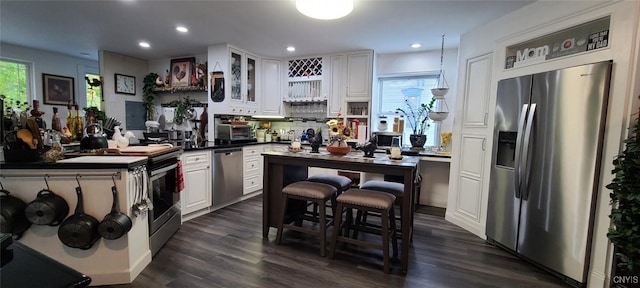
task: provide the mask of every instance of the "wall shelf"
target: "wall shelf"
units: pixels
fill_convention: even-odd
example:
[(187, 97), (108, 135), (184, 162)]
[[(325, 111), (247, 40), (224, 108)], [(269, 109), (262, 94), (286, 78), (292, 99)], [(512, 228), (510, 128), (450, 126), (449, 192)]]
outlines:
[(187, 92), (207, 92), (208, 90), (206, 86), (205, 87), (193, 86), (185, 86), (183, 87), (171, 87), (167, 88), (163, 87), (159, 87), (153, 88), (153, 91), (157, 93), (166, 93)]

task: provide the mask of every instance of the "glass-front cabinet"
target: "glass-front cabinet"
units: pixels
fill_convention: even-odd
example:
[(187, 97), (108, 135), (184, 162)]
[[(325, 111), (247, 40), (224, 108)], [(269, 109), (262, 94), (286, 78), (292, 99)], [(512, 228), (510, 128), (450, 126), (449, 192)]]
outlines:
[(210, 105), (214, 114), (249, 115), (256, 115), (259, 111), (260, 92), (258, 88), (260, 84), (259, 78), (260, 74), (257, 69), (260, 67), (260, 58), (238, 48), (225, 44), (210, 46), (208, 56), (209, 63), (215, 63), (211, 67), (216, 67), (216, 63), (221, 64), (217, 70), (223, 70), (224, 80), (224, 85), (217, 87), (223, 93), (224, 97), (215, 97), (211, 98)]
[(230, 96), (231, 100), (240, 102), (243, 105), (256, 106), (258, 94), (256, 90), (256, 69), (258, 61), (258, 57), (238, 49), (230, 48), (230, 61), (231, 83), (231, 94)]
[(238, 51), (234, 49), (230, 49), (230, 61), (231, 83), (231, 100), (242, 101), (242, 91), (241, 86), (243, 78), (242, 75), (243, 64), (242, 58), (242, 54)]

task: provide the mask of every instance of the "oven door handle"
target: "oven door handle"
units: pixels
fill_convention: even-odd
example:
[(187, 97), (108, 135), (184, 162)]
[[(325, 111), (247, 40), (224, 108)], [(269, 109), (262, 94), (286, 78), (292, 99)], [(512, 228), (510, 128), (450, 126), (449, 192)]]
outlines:
[(154, 176), (171, 170), (177, 168), (177, 163), (155, 170), (151, 171), (150, 176)]

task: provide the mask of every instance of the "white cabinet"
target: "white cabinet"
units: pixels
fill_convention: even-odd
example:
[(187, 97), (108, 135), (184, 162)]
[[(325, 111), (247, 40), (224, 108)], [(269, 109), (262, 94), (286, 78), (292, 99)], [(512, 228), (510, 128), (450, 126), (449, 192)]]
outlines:
[(262, 69), (261, 70), (261, 85), (260, 110), (259, 114), (263, 115), (278, 116), (282, 116), (282, 99), (281, 95), (282, 86), (281, 67), (282, 63), (280, 60), (272, 59), (262, 59), (261, 62)]
[(486, 127), (488, 120), (488, 110), (490, 82), (491, 76), (492, 54), (485, 54), (468, 60), (466, 64), (467, 76), (463, 99), (464, 106), (463, 107), (462, 123), (463, 127)]
[(333, 55), (329, 57), (329, 68), (330, 72), (328, 76), (330, 80), (324, 84), (328, 91), (329, 91), (327, 107), (327, 117), (336, 117), (341, 112), (346, 92), (346, 83), (345, 79), (346, 69), (346, 55)]
[(243, 195), (255, 192), (262, 189), (263, 183), (263, 158), (261, 154), (264, 150), (264, 145), (243, 146)]
[(487, 176), (485, 172), (487, 164), (491, 162), (489, 159), (491, 150), (487, 143), (493, 132), (489, 129), (487, 116), (489, 105), (489, 93), (491, 85), (492, 65), (492, 54), (486, 54), (466, 59), (464, 69), (460, 74), (463, 79), (464, 95), (456, 102), (456, 111), (462, 111), (462, 121), (454, 127), (453, 135), (457, 138), (453, 141), (450, 179), (446, 215), (447, 220), (481, 237), (485, 235), (486, 211), (482, 208), (488, 197), (488, 181), (484, 181)]
[(371, 98), (372, 84), (372, 77), (373, 63), (372, 59), (373, 55), (372, 51), (364, 51), (355, 53), (347, 54), (347, 74), (346, 93), (347, 101), (353, 101), (360, 100), (367, 101)]
[(348, 102), (363, 102), (368, 103), (371, 99), (372, 83), (373, 55), (372, 51), (357, 52), (330, 56), (328, 66), (329, 74), (327, 78), (331, 80), (324, 84), (329, 93), (328, 98), (327, 117), (336, 117), (339, 112), (343, 115), (351, 113), (345, 103)]
[(215, 103), (209, 98), (209, 105), (212, 109), (214, 114), (251, 115), (258, 114), (260, 98), (260, 74), (259, 70), (261, 70), (260, 58), (240, 49), (226, 44), (209, 46), (208, 56), (208, 60), (210, 72), (223, 70), (224, 74), (224, 101)]
[(209, 150), (199, 150), (195, 151), (184, 152), (181, 157), (184, 178), (185, 188), (182, 192), (181, 199), (181, 210), (184, 221), (208, 212), (208, 208), (212, 205), (211, 176), (211, 154)]

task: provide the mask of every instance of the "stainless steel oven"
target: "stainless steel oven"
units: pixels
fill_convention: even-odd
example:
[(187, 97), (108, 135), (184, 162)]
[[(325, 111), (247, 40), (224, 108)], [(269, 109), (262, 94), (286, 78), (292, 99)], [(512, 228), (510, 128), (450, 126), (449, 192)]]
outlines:
[(160, 249), (180, 227), (181, 223), (180, 199), (180, 195), (176, 186), (178, 177), (178, 159), (179, 153), (168, 153), (157, 157), (149, 159), (147, 170), (149, 174), (149, 197), (154, 208), (148, 213), (149, 223), (150, 247), (154, 257)]

